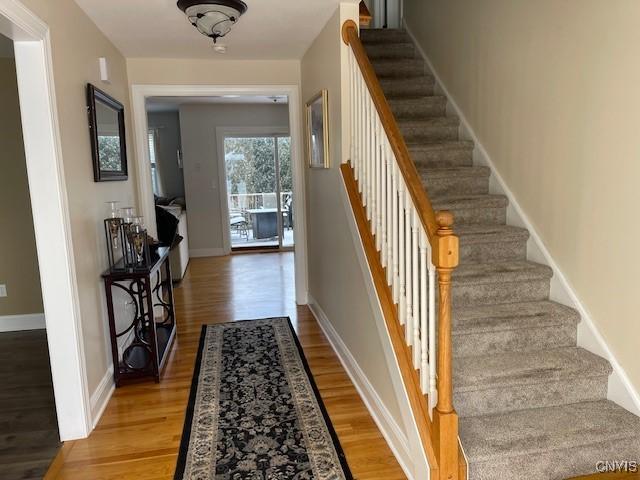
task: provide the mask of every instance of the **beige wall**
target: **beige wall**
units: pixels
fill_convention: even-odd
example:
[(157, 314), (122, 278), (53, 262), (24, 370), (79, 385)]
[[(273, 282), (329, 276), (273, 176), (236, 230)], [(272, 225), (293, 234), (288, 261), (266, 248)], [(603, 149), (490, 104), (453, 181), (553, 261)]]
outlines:
[(0, 299), (0, 316), (39, 313), (43, 313), (42, 298), (27, 176), (18, 97), (15, 61), (11, 58), (0, 58), (0, 103), (2, 110), (0, 117), (0, 147), (2, 151), (0, 158), (0, 252), (0, 283), (7, 286), (8, 296)]
[(345, 111), (342, 107), (342, 84), (344, 72), (341, 66), (340, 10), (330, 20), (303, 57), (301, 66), (302, 80), (302, 101), (306, 102), (323, 88), (328, 89), (329, 107), (331, 168), (326, 170), (306, 169), (309, 293), (322, 309), (364, 372), (389, 411), (399, 425), (403, 423), (375, 321), (376, 316), (366, 289), (366, 282), (371, 281), (364, 275), (359, 263), (356, 249), (361, 248), (350, 231), (348, 206), (344, 203), (341, 191), (344, 187), (338, 165), (346, 158), (347, 142), (342, 141)]
[[(125, 106), (127, 130), (131, 132), (128, 86), (125, 60), (73, 0), (23, 0), (24, 4), (43, 20), (50, 27), (55, 88), (62, 146), (62, 153), (70, 213), (74, 256), (77, 275), (89, 391), (93, 392), (107, 371), (110, 356), (103, 290), (100, 275), (107, 265), (102, 219), (106, 213), (105, 201), (118, 199), (124, 204), (135, 204), (135, 164), (132, 156), (131, 135), (127, 135), (129, 159), (129, 180), (124, 182), (112, 182), (94, 183), (86, 109), (85, 84), (91, 82), (122, 102)], [(98, 59), (101, 55), (108, 58), (111, 84), (104, 84), (99, 80)]]
[(640, 2), (629, 0), (606, 2), (595, 0), (542, 0), (533, 2), (521, 0), (405, 0), (405, 17), (442, 79), (552, 255), (592, 317), (615, 356), (630, 377), (637, 391), (640, 387), (640, 363), (637, 359), (640, 335), (640, 249), (636, 246), (640, 233), (638, 210), (640, 203), (640, 159), (638, 149), (638, 113), (640, 109), (640, 64), (636, 50), (640, 42)]
[(140, 58), (127, 58), (127, 65), (130, 84), (185, 84), (196, 85), (200, 84), (213, 85), (262, 85), (275, 84), (298, 85), (300, 78), (300, 62), (296, 60), (223, 60)]
[(186, 105), (180, 105), (180, 116), (183, 150), (185, 189), (188, 213), (189, 245), (191, 251), (200, 250), (203, 255), (207, 249), (223, 249), (223, 223), (219, 184), (220, 178), (225, 173), (218, 168), (223, 164), (218, 157), (218, 146), (216, 136), (216, 127), (289, 127), (289, 105)]

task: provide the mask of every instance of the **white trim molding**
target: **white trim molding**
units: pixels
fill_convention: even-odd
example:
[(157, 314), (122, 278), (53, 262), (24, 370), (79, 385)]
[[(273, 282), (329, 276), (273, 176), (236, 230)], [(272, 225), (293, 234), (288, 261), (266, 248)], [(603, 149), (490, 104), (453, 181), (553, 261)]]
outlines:
[(429, 71), (436, 79), (436, 87), (448, 100), (447, 111), (459, 117), (461, 125), (461, 137), (471, 140), (475, 143), (474, 156), (474, 163), (490, 167), (491, 172), (490, 189), (491, 193), (503, 194), (508, 198), (507, 223), (528, 229), (530, 235), (527, 245), (527, 260), (548, 265), (554, 271), (551, 282), (550, 299), (578, 310), (582, 320), (578, 325), (578, 346), (607, 359), (613, 368), (613, 372), (609, 378), (607, 398), (615, 402), (635, 414), (640, 416), (640, 396), (633, 386), (626, 373), (607, 344), (589, 312), (560, 268), (551, 255), (537, 231), (517, 199), (500, 174), (493, 161), (460, 108), (445, 86), (426, 53), (417, 41), (415, 36), (405, 22), (405, 28), (426, 64)]
[(0, 32), (14, 41), (16, 66), (27, 170), (37, 249), (56, 408), (61, 440), (68, 440), (86, 437), (91, 430), (90, 406), (75, 264), (61, 147), (49, 27), (18, 0), (0, 0)]
[(288, 96), (289, 112), (289, 130), (291, 138), (292, 173), (296, 198), (294, 204), (294, 234), (296, 241), (294, 252), (296, 296), (296, 302), (301, 305), (307, 303), (308, 288), (307, 267), (305, 187), (304, 170), (305, 166), (302, 134), (300, 93), (298, 85), (151, 85), (137, 84), (131, 86), (131, 102), (133, 115), (139, 203), (141, 209), (141, 213), (147, 220), (147, 224), (151, 226), (150, 233), (155, 235), (155, 207), (153, 203), (153, 195), (147, 137), (148, 125), (145, 100), (150, 97), (199, 97), (227, 95), (256, 95), (261, 96), (284, 95)]
[(92, 425), (92, 430), (96, 427), (106, 408), (109, 401), (115, 390), (115, 383), (113, 379), (113, 366), (110, 366), (104, 375), (96, 389), (93, 393), (90, 398)]
[(310, 294), (308, 306), (328, 340), (372, 417), (400, 465), (409, 480), (413, 480), (414, 463), (412, 457), (407, 438), (402, 429), (396, 422), (367, 378), (365, 374), (337, 332), (316, 300)]
[(46, 327), (44, 313), (34, 313), (32, 314), (23, 314), (0, 316), (0, 332), (26, 331), (31, 330), (45, 329)]

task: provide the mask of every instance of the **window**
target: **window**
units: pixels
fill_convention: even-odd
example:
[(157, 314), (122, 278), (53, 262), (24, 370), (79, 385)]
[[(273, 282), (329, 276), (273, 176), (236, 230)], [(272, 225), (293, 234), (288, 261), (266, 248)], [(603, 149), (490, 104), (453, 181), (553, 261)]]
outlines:
[(157, 165), (156, 150), (156, 130), (148, 130), (148, 143), (151, 169), (152, 183), (153, 191), (156, 196), (161, 196), (160, 180), (160, 176)]

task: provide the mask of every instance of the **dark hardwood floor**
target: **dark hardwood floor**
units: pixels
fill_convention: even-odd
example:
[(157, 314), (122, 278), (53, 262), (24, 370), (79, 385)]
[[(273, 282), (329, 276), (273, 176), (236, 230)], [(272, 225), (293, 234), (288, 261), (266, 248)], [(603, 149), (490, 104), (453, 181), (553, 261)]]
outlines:
[(48, 350), (45, 330), (0, 333), (0, 479), (7, 480), (42, 479), (60, 446), (55, 408)]

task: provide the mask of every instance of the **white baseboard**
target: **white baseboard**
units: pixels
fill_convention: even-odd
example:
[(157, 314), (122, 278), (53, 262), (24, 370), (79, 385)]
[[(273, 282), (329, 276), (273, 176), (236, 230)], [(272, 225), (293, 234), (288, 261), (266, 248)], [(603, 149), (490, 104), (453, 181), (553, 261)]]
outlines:
[(189, 256), (194, 258), (205, 257), (210, 257), (223, 256), (227, 254), (224, 248), (208, 248), (204, 249), (189, 249)]
[(45, 329), (46, 327), (44, 313), (36, 313), (32, 314), (28, 314), (12, 315), (0, 316), (0, 332), (26, 331), (27, 330)]
[(547, 265), (552, 268), (554, 274), (551, 283), (550, 299), (574, 308), (580, 313), (582, 320), (578, 326), (578, 345), (583, 348), (608, 360), (614, 369), (609, 379), (607, 398), (615, 402), (635, 414), (640, 416), (640, 396), (631, 383), (628, 376), (606, 343), (590, 314), (553, 258), (530, 220), (500, 174), (490, 156), (480, 141), (464, 114), (448, 91), (426, 53), (417, 41), (413, 33), (405, 23), (405, 28), (426, 64), (429, 71), (435, 77), (437, 89), (448, 98), (447, 110), (459, 117), (461, 125), (461, 136), (475, 142), (474, 161), (491, 169), (490, 192), (504, 194), (510, 202), (507, 211), (507, 223), (528, 229), (530, 236), (527, 246), (527, 259)]
[(309, 294), (309, 301), (308, 305), (310, 309), (335, 352), (371, 415), (408, 479), (413, 480), (413, 462), (407, 439), (401, 428), (395, 421), (349, 350), (342, 340), (322, 309), (313, 297)]
[(91, 394), (90, 399), (92, 429), (95, 429), (115, 389), (115, 384), (113, 378), (113, 367), (110, 367), (106, 372), (95, 391)]

